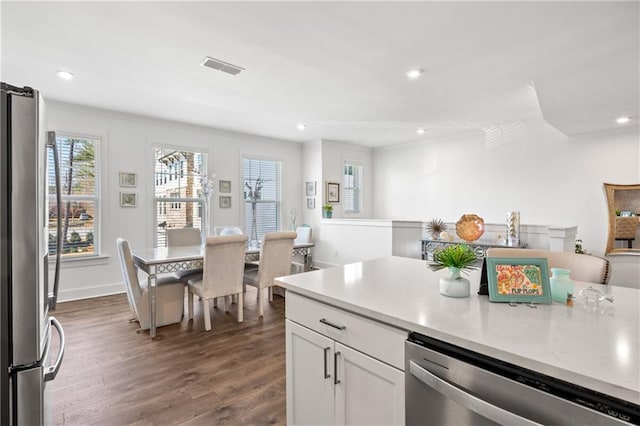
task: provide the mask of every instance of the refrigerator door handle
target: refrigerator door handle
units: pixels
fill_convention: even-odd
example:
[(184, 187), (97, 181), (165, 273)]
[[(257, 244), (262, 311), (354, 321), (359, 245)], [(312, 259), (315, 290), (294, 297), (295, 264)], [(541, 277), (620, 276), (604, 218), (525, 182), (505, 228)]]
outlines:
[(44, 382), (54, 380), (60, 368), (63, 359), (65, 347), (65, 337), (63, 329), (61, 325), (58, 320), (54, 317), (50, 317), (50, 322), (56, 329), (60, 338), (60, 343), (58, 355), (54, 365), (46, 367), (44, 377)]
[(409, 361), (409, 367), (411, 375), (428, 386), (450, 399), (481, 416), (500, 424), (518, 425), (535, 426), (540, 424), (501, 408), (464, 391), (439, 377), (419, 365), (413, 361)]
[(61, 189), (60, 171), (58, 153), (56, 139), (56, 134), (52, 131), (47, 131), (47, 147), (53, 150), (54, 169), (56, 193), (57, 228), (56, 231), (56, 256), (53, 292), (49, 294), (48, 298), (49, 308), (51, 311), (55, 310), (58, 295), (60, 272), (60, 264), (62, 248), (62, 219), (61, 214), (62, 210)]

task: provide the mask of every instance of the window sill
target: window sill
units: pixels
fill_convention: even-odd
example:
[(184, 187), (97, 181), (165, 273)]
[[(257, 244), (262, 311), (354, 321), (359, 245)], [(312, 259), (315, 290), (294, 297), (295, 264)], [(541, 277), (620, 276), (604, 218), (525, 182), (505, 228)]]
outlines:
[[(85, 257), (73, 258), (62, 259), (61, 263), (65, 268), (69, 268), (84, 267), (90, 266), (107, 264), (110, 260), (110, 256), (106, 255), (100, 255), (96, 256), (89, 256)], [(49, 259), (49, 267), (50, 269), (55, 267), (55, 257)]]

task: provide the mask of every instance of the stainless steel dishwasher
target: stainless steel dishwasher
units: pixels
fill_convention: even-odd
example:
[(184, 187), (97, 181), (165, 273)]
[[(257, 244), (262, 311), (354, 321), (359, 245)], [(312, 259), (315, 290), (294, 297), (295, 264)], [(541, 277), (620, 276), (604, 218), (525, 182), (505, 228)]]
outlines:
[(613, 425), (640, 424), (640, 406), (624, 401), (489, 357), (416, 333), (411, 333), (405, 345), (405, 389), (406, 425), (533, 425), (537, 424), (552, 425)]

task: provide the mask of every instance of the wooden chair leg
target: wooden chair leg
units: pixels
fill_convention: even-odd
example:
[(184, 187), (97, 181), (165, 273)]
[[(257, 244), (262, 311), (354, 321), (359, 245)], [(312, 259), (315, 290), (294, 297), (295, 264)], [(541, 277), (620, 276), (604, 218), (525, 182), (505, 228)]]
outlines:
[(241, 323), (243, 322), (243, 294), (242, 292), (237, 295), (237, 312), (238, 322)]
[(191, 320), (193, 319), (193, 313), (195, 309), (194, 302), (193, 294), (189, 289), (188, 291), (188, 296), (187, 300), (188, 310), (188, 319)]
[(210, 332), (211, 328), (211, 323), (209, 305), (209, 299), (205, 298), (202, 298), (203, 302), (204, 317), (205, 323), (205, 330)]
[(263, 289), (259, 287), (258, 288), (258, 297), (259, 313), (259, 317), (263, 317)]
[(273, 289), (270, 285), (270, 287), (268, 287), (268, 297), (269, 302), (272, 302), (273, 300)]
[(217, 308), (218, 306), (218, 298), (214, 298), (213, 300), (213, 304), (214, 308)]

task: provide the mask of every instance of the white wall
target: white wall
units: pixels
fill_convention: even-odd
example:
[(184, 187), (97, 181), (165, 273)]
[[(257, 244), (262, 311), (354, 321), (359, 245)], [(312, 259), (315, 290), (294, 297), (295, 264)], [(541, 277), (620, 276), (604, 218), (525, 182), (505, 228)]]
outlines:
[[(364, 147), (336, 141), (322, 140), (322, 155), (321, 159), (322, 163), (322, 204), (324, 204), (326, 195), (324, 189), (325, 182), (335, 182), (340, 183), (341, 196), (341, 203), (333, 205), (333, 218), (352, 218), (356, 217), (369, 218), (373, 215), (373, 170), (372, 150)], [(349, 214), (344, 214), (342, 210), (343, 184), (343, 167), (345, 161), (351, 161), (359, 163), (363, 165), (363, 205), (362, 211), (359, 215)]]
[[(322, 145), (320, 140), (314, 142), (303, 144), (303, 161), (302, 159), (304, 182), (316, 182), (316, 194), (314, 197), (308, 197), (303, 192), (302, 211), (302, 222), (311, 226), (314, 230), (319, 229), (319, 225), (322, 217), (323, 189), (322, 164)], [(307, 198), (313, 198), (315, 201), (315, 208), (311, 209), (307, 208)]]
[[(507, 142), (488, 144), (483, 132), (467, 132), (436, 140), (376, 149), (373, 154), (375, 196), (373, 217), (390, 219), (427, 220), (437, 217), (449, 222), (456, 222), (463, 213), (476, 213), (489, 223), (504, 223), (509, 210), (521, 211), (521, 223), (536, 225), (578, 226), (578, 237), (583, 240), (583, 248), (602, 256), (607, 242), (607, 205), (602, 182), (626, 184), (638, 182), (640, 170), (638, 129), (594, 134), (576, 137), (566, 137), (544, 122), (522, 128), (520, 133)], [(614, 271), (610, 283), (640, 287), (640, 257), (610, 256)]]
[[(243, 224), (241, 156), (248, 155), (282, 161), (282, 200), (302, 200), (303, 195), (302, 160), (302, 146), (298, 143), (275, 140), (260, 136), (237, 133), (68, 104), (48, 101), (48, 129), (67, 133), (98, 136), (102, 139), (102, 160), (101, 253), (104, 257), (90, 261), (64, 262), (61, 276), (60, 301), (124, 291), (115, 242), (118, 236), (128, 239), (133, 249), (153, 246), (153, 144), (161, 144), (208, 150), (209, 171), (217, 173), (217, 178), (232, 180), (232, 209), (219, 209), (218, 194), (214, 194), (211, 201), (213, 207), (211, 225)], [(119, 208), (118, 171), (136, 172), (138, 176), (138, 186), (132, 190), (138, 194), (138, 208)], [(284, 202), (281, 219), (282, 227), (289, 226), (286, 211), (291, 206)]]

